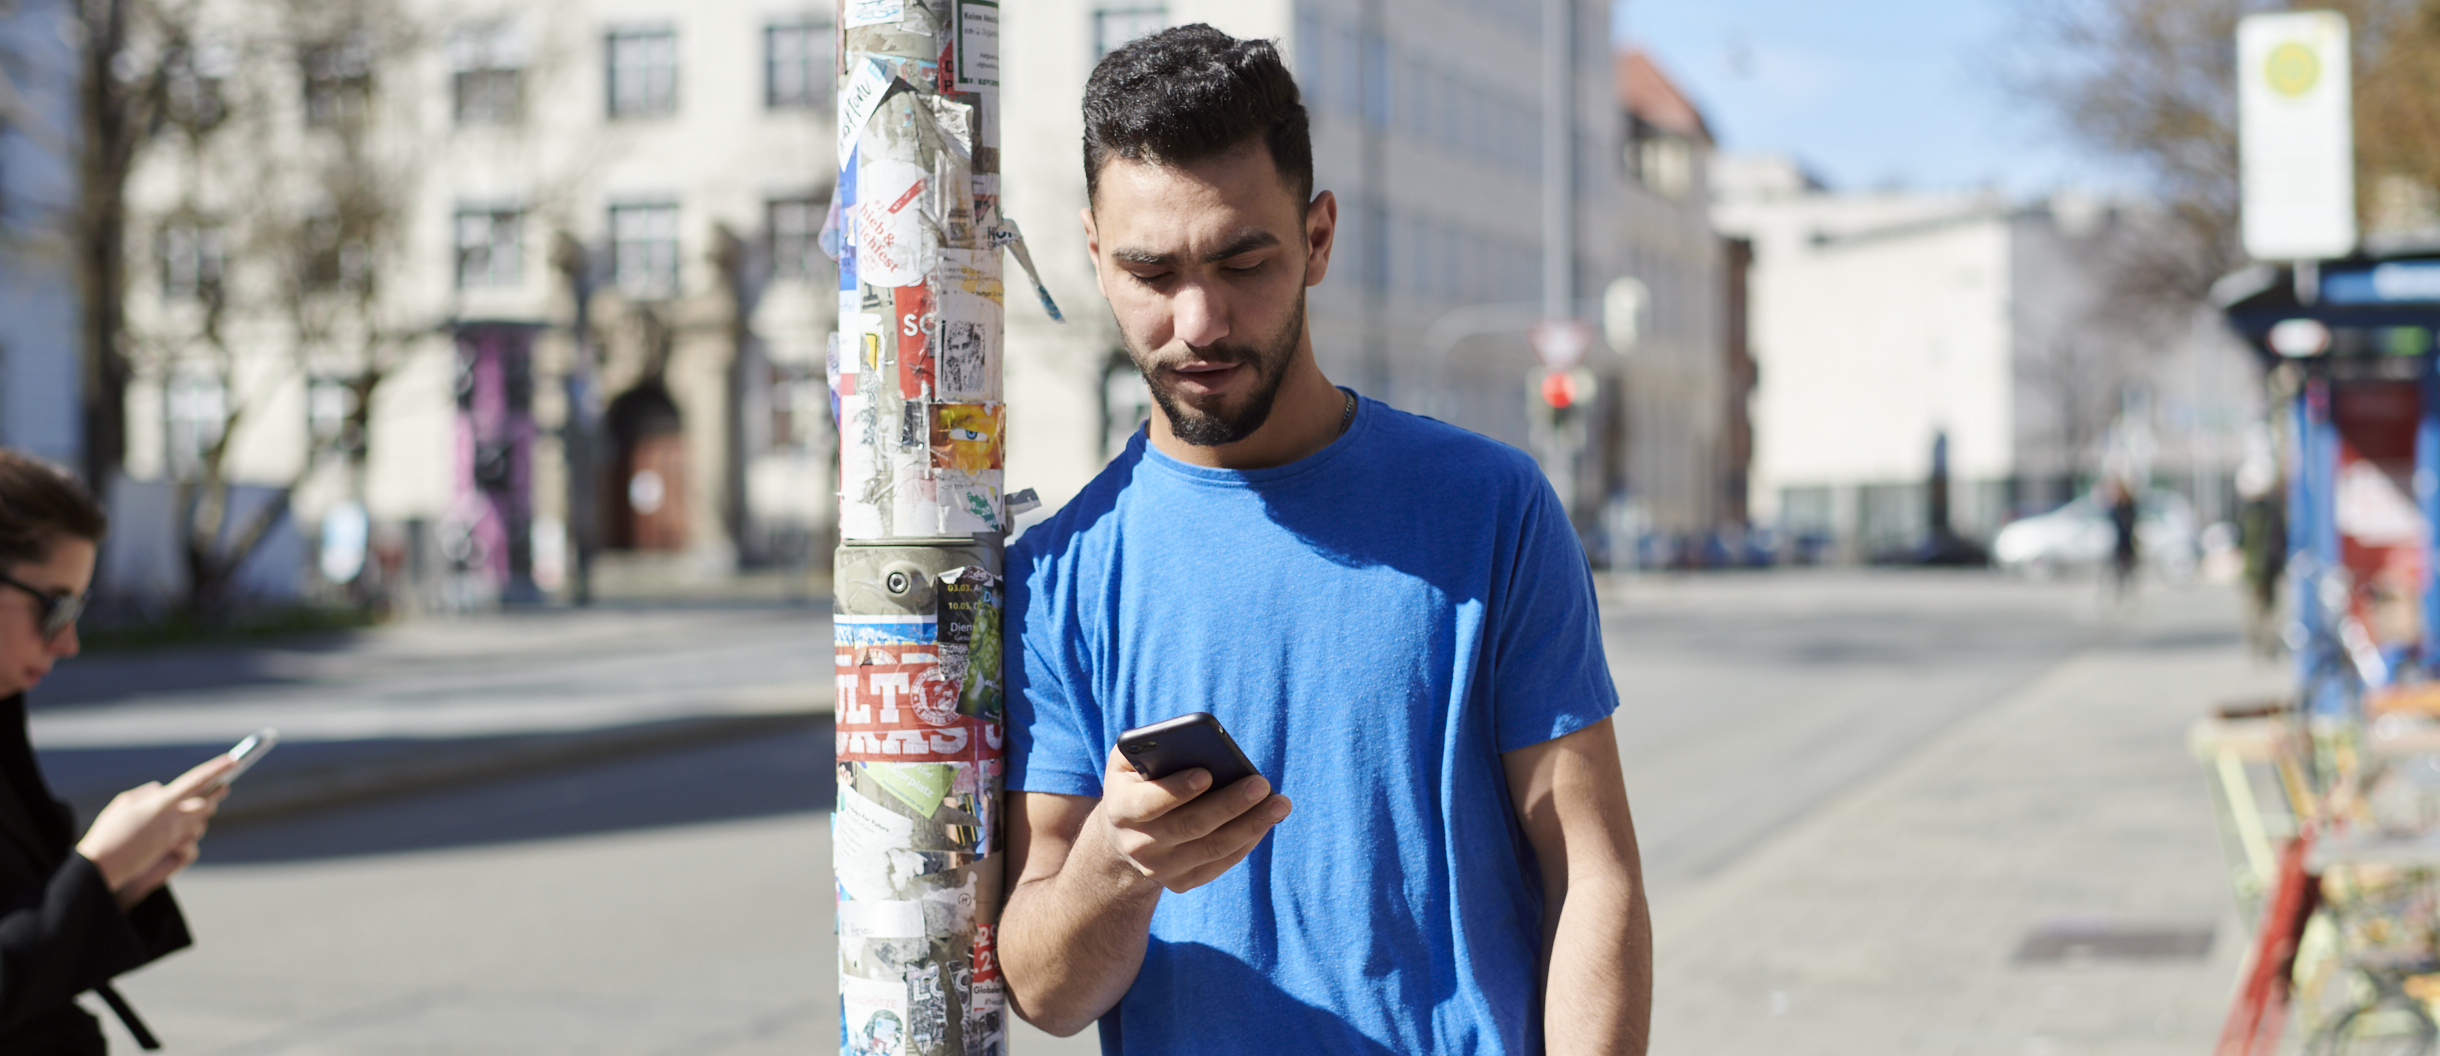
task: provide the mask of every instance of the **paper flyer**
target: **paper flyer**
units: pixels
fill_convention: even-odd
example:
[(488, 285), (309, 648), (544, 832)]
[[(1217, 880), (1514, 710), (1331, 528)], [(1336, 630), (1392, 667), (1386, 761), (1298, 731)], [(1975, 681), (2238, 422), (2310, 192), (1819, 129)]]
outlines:
[(844, 26), (851, 28), (863, 26), (889, 24), (896, 25), (904, 19), (904, 0), (845, 0), (842, 13)]
[(996, 90), (999, 86), (999, 4), (994, 0), (956, 0), (956, 90), (962, 92)]

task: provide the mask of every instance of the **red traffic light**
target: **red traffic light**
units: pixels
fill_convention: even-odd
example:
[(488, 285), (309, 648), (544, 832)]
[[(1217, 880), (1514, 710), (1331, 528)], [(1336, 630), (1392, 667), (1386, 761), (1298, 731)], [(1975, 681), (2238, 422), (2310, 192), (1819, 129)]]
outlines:
[(1541, 394), (1546, 403), (1556, 409), (1567, 409), (1578, 400), (1577, 385), (1572, 371), (1551, 371), (1546, 374), (1541, 385)]

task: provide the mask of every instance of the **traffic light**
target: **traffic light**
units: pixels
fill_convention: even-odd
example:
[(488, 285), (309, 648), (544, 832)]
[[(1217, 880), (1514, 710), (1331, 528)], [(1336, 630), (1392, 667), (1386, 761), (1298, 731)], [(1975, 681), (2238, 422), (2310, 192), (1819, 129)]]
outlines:
[(1537, 414), (1547, 424), (1554, 427), (1567, 423), (1574, 415), (1578, 407), (1592, 401), (1598, 391), (1598, 383), (1592, 371), (1581, 368), (1560, 371), (1535, 371), (1530, 380), (1531, 391), (1538, 401)]

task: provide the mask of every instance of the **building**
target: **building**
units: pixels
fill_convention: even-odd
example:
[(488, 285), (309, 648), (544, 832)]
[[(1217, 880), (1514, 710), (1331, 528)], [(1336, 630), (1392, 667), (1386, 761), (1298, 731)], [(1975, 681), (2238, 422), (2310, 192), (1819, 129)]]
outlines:
[(414, 580), (447, 606), (569, 590), (586, 554), (622, 552), (676, 574), (716, 574), (749, 562), (823, 556), (833, 505), (822, 364), (835, 310), (835, 273), (818, 244), (835, 172), (831, 4), (583, 2), (472, 5), (341, 0), (309, 7), (217, 0), (166, 31), (171, 107), (132, 184), (130, 329), (138, 373), (129, 398), (131, 476), (156, 480), (224, 479), (288, 490), (296, 518), (360, 560), (324, 553), (325, 573)]
[[(1523, 336), (1541, 297), (1541, 0), (1403, 0), (1394, 7), (1379, 0), (1180, 0), (1168, 3), (1045, 0), (1005, 11), (1004, 208), (1021, 224), (1069, 322), (1056, 325), (1021, 303), (1008, 312), (1009, 487), (1039, 489), (1048, 513), (1083, 487), (1148, 414), (1146, 397), (1095, 286), (1077, 214), (1085, 205), (1078, 103), (1094, 63), (1119, 44), (1170, 25), (1206, 22), (1234, 35), (1278, 40), (1302, 87), (1314, 135), (1317, 189), (1335, 194), (1341, 223), (1328, 279), (1310, 293), (1308, 314), (1321, 367), (1336, 383), (1536, 451), (1533, 376), (1537, 364)], [(1584, 232), (1618, 231), (1620, 134), (1610, 65), (1608, 4), (1575, 0), (1575, 196)], [(1589, 537), (1600, 520), (1608, 452), (1595, 447), (1553, 470)], [(1612, 238), (1577, 238), (1574, 293), (1588, 305), (1620, 272), (1620, 247)], [(1598, 348), (1590, 365), (1614, 377), (1620, 360)]]
[(1622, 125), (1620, 168), (1625, 177), (1618, 213), (1623, 274), (1633, 280), (1643, 308), (1639, 339), (1625, 357), (1620, 475), (1611, 488), (1614, 536), (1638, 540), (1645, 564), (1710, 561), (1696, 548), (1743, 525), (1745, 460), (1738, 439), (1752, 377), (1743, 367), (1730, 297), (1742, 273), (1732, 270), (1732, 247), (1713, 228), (1710, 184), (1715, 148), (1705, 117), (1646, 51), (1631, 49), (1616, 58), (1616, 80)]
[(1985, 542), (2008, 519), (2056, 505), (2091, 483), (2105, 465), (2190, 493), (2206, 518), (2220, 513), (2253, 408), (2254, 371), (2233, 339), (2205, 319), (2141, 317), (2110, 296), (2111, 263), (2129, 244), (2158, 234), (2159, 220), (2140, 206), (2064, 194), (2025, 204), (1991, 191), (1831, 191), (1784, 157), (1725, 158), (1716, 173), (1714, 217), (1722, 230), (1751, 242), (1750, 341), (1760, 380), (1754, 407), (1751, 495), (1754, 516), (1858, 559), (1903, 551), (1926, 540), (1935, 449), (1946, 454), (1954, 529)]

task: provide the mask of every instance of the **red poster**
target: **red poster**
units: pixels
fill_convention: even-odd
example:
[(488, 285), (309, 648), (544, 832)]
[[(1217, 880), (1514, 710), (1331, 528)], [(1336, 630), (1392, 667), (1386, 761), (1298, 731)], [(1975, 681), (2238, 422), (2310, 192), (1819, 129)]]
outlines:
[(837, 758), (842, 761), (945, 762), (999, 758), (1003, 753), (1003, 725), (958, 712), (959, 684), (944, 677), (934, 645), (928, 643), (840, 645), (838, 651)]
[(925, 398), (931, 392), (935, 375), (931, 350), (931, 335), (937, 324), (931, 291), (925, 286), (895, 287), (894, 294), (894, 317), (898, 341), (899, 380), (902, 398), (911, 400)]

